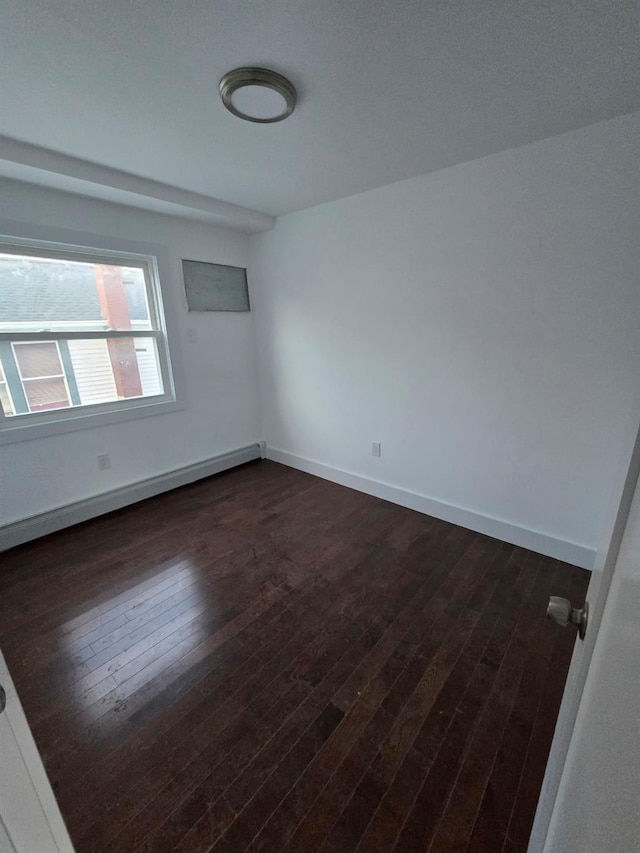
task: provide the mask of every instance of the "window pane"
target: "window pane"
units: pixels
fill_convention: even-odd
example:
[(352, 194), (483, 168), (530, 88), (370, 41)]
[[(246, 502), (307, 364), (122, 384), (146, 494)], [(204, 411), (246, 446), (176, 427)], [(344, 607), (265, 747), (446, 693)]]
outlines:
[(5, 414), (15, 414), (15, 407), (10, 405), (9, 397), (22, 402), (18, 407), (18, 415), (41, 410), (93, 405), (131, 399), (164, 395), (164, 390), (156, 340), (152, 338), (132, 338), (62, 340), (58, 342), (28, 343), (12, 343), (16, 363), (8, 377), (0, 371), (0, 391), (5, 388), (2, 398)]
[(113, 329), (121, 331), (151, 328), (145, 278), (143, 269), (116, 264), (100, 264), (81, 261), (56, 260), (20, 255), (0, 253), (0, 330), (96, 330)]
[(155, 339), (151, 338), (122, 338), (105, 340), (69, 340), (68, 345), (71, 367), (82, 405), (110, 402), (122, 399), (160, 395), (164, 393)]
[(134, 343), (143, 394), (145, 396), (157, 395), (163, 393), (163, 389), (156, 348), (156, 341), (150, 338), (135, 338)]
[(81, 404), (87, 405), (113, 401), (118, 399), (112, 366), (106, 340), (73, 340), (68, 342), (70, 357)]
[(107, 340), (108, 351), (118, 398), (122, 399), (162, 394), (163, 390), (160, 375), (159, 364), (155, 340), (151, 338), (136, 339), (132, 338), (115, 339)]
[(55, 378), (51, 379), (35, 379), (29, 381), (24, 384), (24, 389), (28, 404), (31, 411), (38, 411), (65, 408), (69, 407), (70, 403), (63, 378)]
[(51, 376), (59, 376), (63, 374), (57, 346), (55, 342), (48, 342), (44, 343), (36, 343), (14, 344), (14, 353), (23, 379)]

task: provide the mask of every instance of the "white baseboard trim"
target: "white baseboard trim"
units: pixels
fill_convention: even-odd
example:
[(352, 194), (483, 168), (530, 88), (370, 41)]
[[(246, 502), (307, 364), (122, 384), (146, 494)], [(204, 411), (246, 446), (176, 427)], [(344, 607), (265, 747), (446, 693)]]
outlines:
[(170, 472), (116, 489), (21, 520), (0, 527), (0, 552), (12, 547), (137, 502), (262, 457), (259, 443), (255, 443)]
[(527, 549), (590, 570), (593, 566), (596, 550), (577, 543), (556, 538), (538, 531), (528, 529), (473, 511), (430, 498), (401, 488), (333, 467), (271, 447), (267, 447), (267, 458), (283, 464), (391, 502)]

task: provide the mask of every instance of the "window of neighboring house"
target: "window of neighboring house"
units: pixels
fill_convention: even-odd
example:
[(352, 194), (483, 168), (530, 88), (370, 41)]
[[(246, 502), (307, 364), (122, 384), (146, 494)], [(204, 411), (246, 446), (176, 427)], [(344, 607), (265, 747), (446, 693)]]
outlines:
[(53, 247), (49, 244), (0, 242), (0, 423), (5, 427), (74, 418), (85, 413), (110, 412), (174, 400), (156, 267), (153, 257), (70, 247)]
[(16, 343), (12, 346), (27, 406), (30, 412), (70, 407), (71, 397), (60, 354), (58, 341), (38, 343)]

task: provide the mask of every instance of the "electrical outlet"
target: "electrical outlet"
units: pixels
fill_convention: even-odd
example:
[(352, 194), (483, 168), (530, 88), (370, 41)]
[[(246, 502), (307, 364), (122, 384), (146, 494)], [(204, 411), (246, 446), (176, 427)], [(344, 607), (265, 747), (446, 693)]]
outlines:
[(194, 328), (189, 328), (187, 331), (187, 338), (188, 342), (192, 343), (196, 343), (197, 341), (197, 330)]
[(379, 442), (372, 442), (372, 455), (375, 457), (380, 457), (381, 455), (381, 443)]
[(108, 452), (103, 454), (99, 454), (97, 457), (98, 466), (99, 470), (106, 470), (110, 468), (110, 458)]

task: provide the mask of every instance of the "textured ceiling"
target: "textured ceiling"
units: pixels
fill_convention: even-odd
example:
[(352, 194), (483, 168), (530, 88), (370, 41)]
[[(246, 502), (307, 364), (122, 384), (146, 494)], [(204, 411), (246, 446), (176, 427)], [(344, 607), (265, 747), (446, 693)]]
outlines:
[[(636, 0), (276, 0), (179, 0), (28, 0), (0, 0), (0, 134), (263, 212), (277, 214), (317, 204), (570, 130), (640, 108), (640, 58)], [(299, 107), (283, 124), (258, 125), (242, 122), (225, 111), (217, 95), (217, 82), (225, 71), (241, 65), (265, 65), (288, 75), (299, 90)]]

